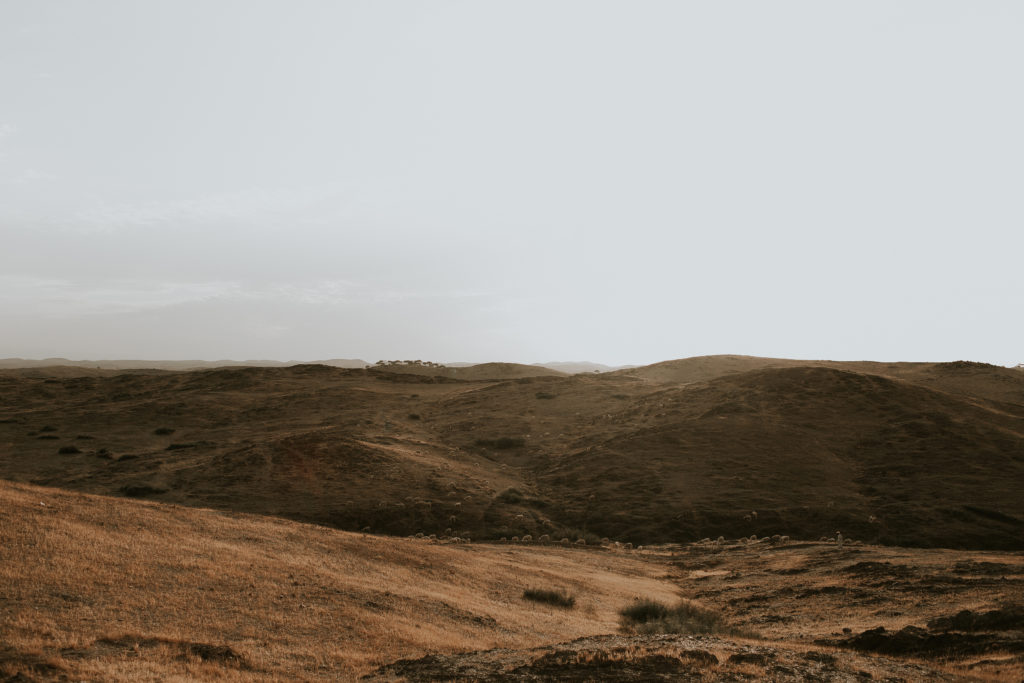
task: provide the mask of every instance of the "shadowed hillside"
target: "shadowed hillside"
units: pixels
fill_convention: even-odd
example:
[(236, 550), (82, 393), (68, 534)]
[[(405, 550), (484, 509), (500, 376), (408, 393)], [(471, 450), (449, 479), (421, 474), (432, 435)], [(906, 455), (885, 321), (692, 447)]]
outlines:
[(1017, 491), (1024, 474), (1024, 372), (974, 363), (900, 364), (784, 361), (711, 356), (610, 373), (568, 376), (533, 366), (490, 364), (465, 368), (343, 369), (311, 365), (282, 368), (231, 368), (177, 373), (137, 370), (129, 373), (61, 368), (0, 371), (0, 477), (51, 486), (288, 517), (352, 530), (481, 538), (543, 536), (649, 542), (776, 534), (815, 539), (841, 530), (849, 537), (894, 544), (989, 548), (1022, 548), (1024, 505)]

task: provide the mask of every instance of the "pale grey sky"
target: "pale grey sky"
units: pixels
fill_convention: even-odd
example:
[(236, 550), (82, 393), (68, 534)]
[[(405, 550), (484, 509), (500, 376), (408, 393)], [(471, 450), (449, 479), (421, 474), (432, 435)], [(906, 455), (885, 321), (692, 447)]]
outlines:
[(1024, 4), (1015, 1), (699, 2), (665, 1), (353, 2), (0, 0), (0, 357), (305, 359), (342, 357), (528, 362), (581, 359), (619, 365), (718, 352), (835, 359), (1024, 361)]

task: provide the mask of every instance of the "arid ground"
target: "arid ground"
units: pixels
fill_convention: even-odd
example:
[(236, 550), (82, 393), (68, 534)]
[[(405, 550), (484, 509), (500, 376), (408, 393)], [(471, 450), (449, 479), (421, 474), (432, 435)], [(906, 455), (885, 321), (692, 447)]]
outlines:
[[(448, 369), (410, 362), (367, 369), (310, 365), (182, 371), (64, 367), (0, 369), (0, 677), (13, 680), (337, 679), (710, 680), (1022, 680), (1024, 659), (1024, 371), (975, 363), (851, 363), (720, 356), (680, 360), (612, 372), (569, 375), (551, 369), (498, 363)], [(631, 621), (619, 612), (647, 602), (695, 610), (697, 616)], [(530, 588), (573, 598), (569, 606), (525, 598)]]

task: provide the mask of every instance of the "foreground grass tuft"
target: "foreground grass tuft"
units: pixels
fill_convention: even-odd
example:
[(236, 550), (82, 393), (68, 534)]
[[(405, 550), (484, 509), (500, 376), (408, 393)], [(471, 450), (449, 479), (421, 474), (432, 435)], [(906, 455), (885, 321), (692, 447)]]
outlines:
[(620, 623), (623, 630), (645, 635), (658, 634), (685, 634), (689, 635), (710, 634), (745, 636), (753, 635), (735, 628), (726, 623), (718, 613), (685, 601), (671, 607), (653, 600), (639, 600), (620, 610)]
[(544, 589), (531, 588), (524, 591), (523, 598), (529, 600), (548, 604), (569, 609), (575, 606), (575, 597), (562, 590), (557, 591)]

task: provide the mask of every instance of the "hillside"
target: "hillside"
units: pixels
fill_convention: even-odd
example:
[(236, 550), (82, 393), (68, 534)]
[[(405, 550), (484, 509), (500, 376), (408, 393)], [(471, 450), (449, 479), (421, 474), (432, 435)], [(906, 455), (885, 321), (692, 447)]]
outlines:
[[(618, 610), (638, 593), (674, 600), (677, 587), (659, 577), (665, 569), (629, 556), (596, 555), (571, 549), (511, 547), (489, 548), (360, 535), (280, 520), (97, 497), (0, 481), (0, 679), (21, 672), (48, 679), (126, 680), (159, 679), (173, 674), (204, 680), (223, 676), (233, 680), (346, 679), (402, 657), (497, 647), (526, 647), (615, 631)], [(579, 596), (579, 606), (570, 612), (522, 600), (523, 590), (535, 586), (565, 589)]]
[[(938, 551), (811, 543), (747, 542), (629, 549), (525, 544), (473, 544), (356, 534), (272, 518), (89, 495), (0, 481), (0, 679), (13, 681), (72, 680), (353, 680), (366, 676), (376, 680), (680, 680), (926, 680), (1020, 680), (1024, 650), (1024, 558), (1017, 554)], [(640, 599), (672, 605), (681, 599), (725, 624), (721, 629), (694, 624), (695, 633), (635, 632), (618, 613)], [(560, 590), (575, 600), (568, 608), (526, 599), (526, 589)]]
[(143, 497), (177, 504), (274, 515), (346, 529), (405, 535), (415, 533), (493, 538), (543, 534), (649, 543), (780, 533), (813, 540), (841, 529), (850, 537), (889, 544), (973, 548), (1024, 548), (1024, 505), (1018, 492), (1024, 473), (1024, 373), (980, 364), (848, 364), (713, 356), (601, 374), (520, 376), (521, 366), (497, 363), (458, 369), (463, 377), (305, 365), (286, 368), (231, 368), (186, 372), (37, 369), (0, 371), (0, 478), (103, 494)]

